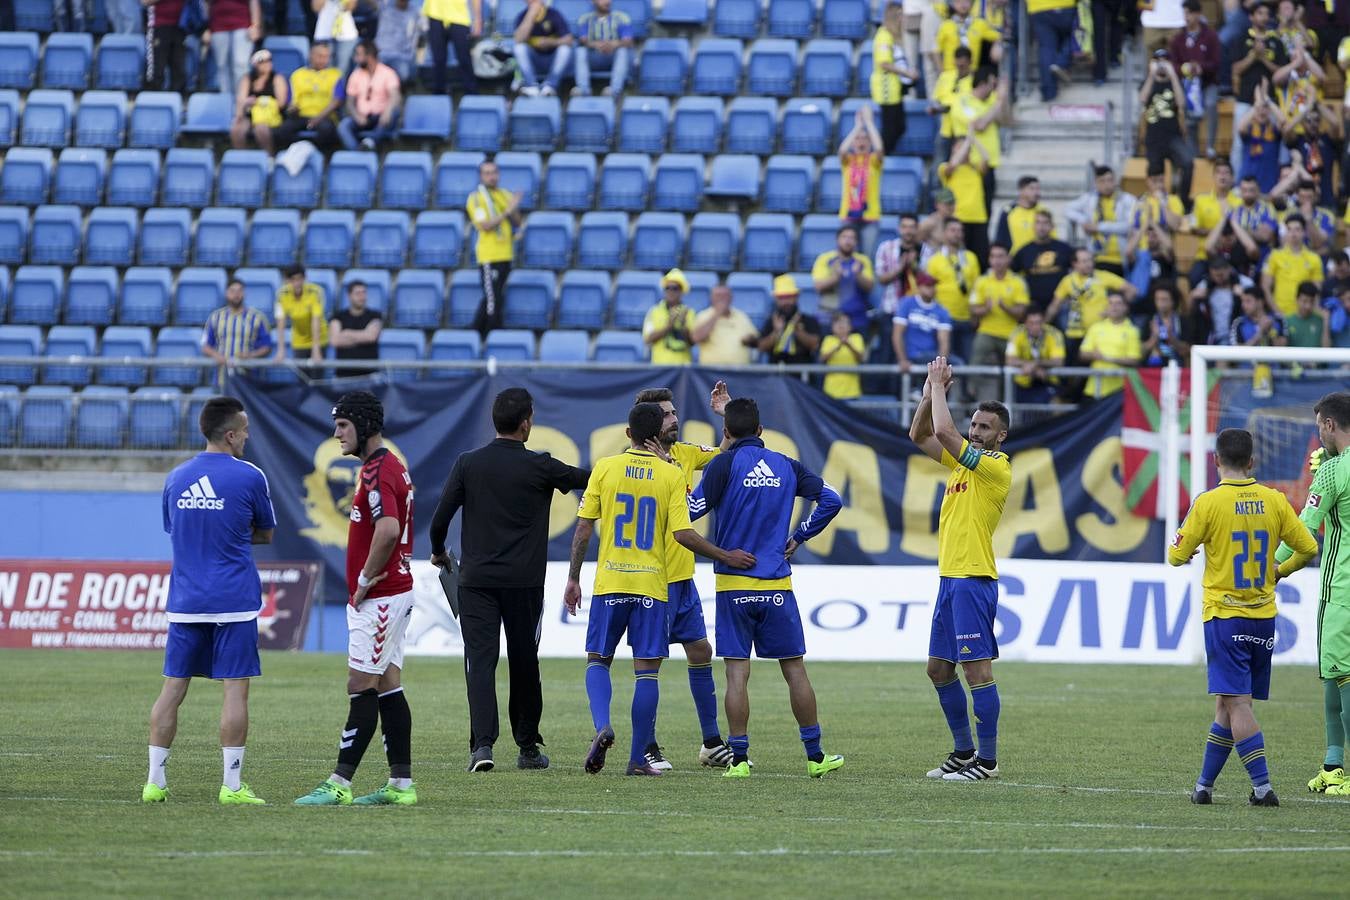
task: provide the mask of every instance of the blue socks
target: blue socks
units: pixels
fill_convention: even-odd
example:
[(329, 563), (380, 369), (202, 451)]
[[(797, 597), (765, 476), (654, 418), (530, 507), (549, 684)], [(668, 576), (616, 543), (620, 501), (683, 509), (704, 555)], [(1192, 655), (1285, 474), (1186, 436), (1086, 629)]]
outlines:
[(820, 763), (824, 758), (820, 744), (821, 730), (818, 723), (810, 726), (799, 727), (799, 733), (809, 760)]
[(957, 754), (963, 756), (973, 753), (974, 749), (965, 692), (958, 677), (954, 677), (952, 681), (942, 685), (937, 685), (936, 689), (941, 706), (954, 739), (954, 749)]
[(635, 671), (636, 680), (632, 708), (632, 740), (630, 756), (630, 762), (644, 764), (646, 748), (652, 741), (655, 733), (655, 722), (659, 696), (658, 669)]
[(748, 752), (749, 740), (748, 735), (731, 735), (728, 739), (728, 744), (732, 751), (733, 755), (733, 764), (738, 764), (748, 759)]
[(704, 740), (720, 739), (720, 729), (718, 721), (718, 709), (712, 662), (702, 665), (687, 665), (689, 684)]
[[(993, 764), (997, 758), (997, 734), (1001, 703), (995, 681), (973, 686), (970, 689), (979, 747), (978, 757), (983, 762)], [(970, 736), (967, 729), (967, 741)]]
[(592, 662), (587, 665), (585, 676), (585, 685), (594, 727), (597, 732), (611, 723), (610, 708), (612, 696), (612, 685), (608, 666), (598, 662)]
[(1207, 740), (1202, 765), (1202, 769), (1197, 785), (1197, 790), (1212, 790), (1215, 783), (1234, 745), (1233, 735), (1231, 731), (1215, 722), (1211, 726)]
[(1255, 792), (1258, 798), (1264, 796), (1269, 790), (1269, 775), (1262, 731), (1258, 731), (1250, 737), (1235, 744), (1235, 749), (1247, 770)]

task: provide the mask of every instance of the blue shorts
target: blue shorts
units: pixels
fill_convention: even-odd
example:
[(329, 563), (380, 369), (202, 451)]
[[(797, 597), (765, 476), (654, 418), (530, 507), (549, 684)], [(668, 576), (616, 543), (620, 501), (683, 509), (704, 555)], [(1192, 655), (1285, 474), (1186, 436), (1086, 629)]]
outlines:
[(612, 657), (621, 637), (626, 634), (635, 659), (663, 659), (668, 656), (669, 624), (666, 608), (667, 604), (649, 597), (623, 594), (607, 594), (592, 596), (585, 647), (586, 651), (606, 658)]
[(1275, 642), (1275, 619), (1214, 618), (1204, 622), (1204, 630), (1208, 675), (1208, 690), (1210, 694), (1233, 695), (1250, 694), (1254, 700), (1268, 700), (1271, 675), (1271, 664)]
[(669, 621), (669, 643), (690, 643), (707, 639), (707, 633), (700, 595), (693, 579), (668, 584), (667, 612)]
[(228, 623), (169, 623), (163, 673), (165, 677), (181, 678), (202, 677), (214, 679), (240, 679), (260, 676), (261, 672), (258, 648), (258, 630), (257, 619)]
[(750, 659), (752, 646), (756, 657), (770, 659), (789, 659), (805, 656), (804, 630), (793, 590), (765, 589), (758, 591), (718, 591), (716, 597), (716, 652), (721, 658)]
[(997, 659), (999, 655), (994, 630), (998, 596), (996, 579), (979, 577), (960, 578), (941, 576), (930, 632), (929, 657), (957, 663)]

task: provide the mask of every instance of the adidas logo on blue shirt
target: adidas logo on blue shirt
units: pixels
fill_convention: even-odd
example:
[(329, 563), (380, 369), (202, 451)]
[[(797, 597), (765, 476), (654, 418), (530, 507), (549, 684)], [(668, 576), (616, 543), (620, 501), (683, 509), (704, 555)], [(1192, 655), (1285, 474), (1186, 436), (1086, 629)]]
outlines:
[(216, 495), (208, 476), (204, 475), (182, 492), (176, 504), (178, 509), (224, 510), (224, 500)]
[(781, 481), (767, 464), (764, 459), (760, 459), (753, 468), (746, 476), (743, 481), (744, 487), (781, 487)]

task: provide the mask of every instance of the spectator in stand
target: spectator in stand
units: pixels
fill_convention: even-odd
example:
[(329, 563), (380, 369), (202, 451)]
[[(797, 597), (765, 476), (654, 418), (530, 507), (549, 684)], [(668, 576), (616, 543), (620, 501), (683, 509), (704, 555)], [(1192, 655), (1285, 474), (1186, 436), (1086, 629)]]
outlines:
[(985, 19), (971, 15), (972, 0), (950, 0), (947, 4), (948, 16), (939, 27), (936, 36), (936, 55), (933, 61), (934, 68), (941, 72), (955, 67), (955, 52), (958, 47), (966, 47), (970, 49), (973, 59), (977, 61), (982, 58), (984, 47), (988, 46), (992, 62), (996, 64), (1002, 59), (1001, 33)]
[[(1242, 202), (1235, 188), (1231, 163), (1225, 158), (1214, 159), (1212, 167), (1213, 177), (1213, 190), (1194, 197), (1189, 224), (1190, 233), (1205, 240), (1215, 229), (1226, 223), (1230, 210)], [(1196, 259), (1188, 276), (1192, 284), (1203, 279), (1207, 254), (1206, 248), (1202, 247), (1197, 252)]]
[(1019, 178), (1017, 186), (1018, 191), (1016, 200), (1001, 212), (996, 227), (994, 241), (1008, 247), (1014, 258), (1022, 247), (1033, 241), (1037, 235), (1035, 225), (1038, 214), (1045, 209), (1040, 203), (1040, 184), (1035, 175), (1025, 175)]
[(231, 279), (226, 288), (226, 306), (217, 309), (209, 315), (200, 340), (201, 352), (221, 366), (222, 387), (224, 370), (237, 359), (258, 359), (270, 356), (274, 345), (265, 315), (260, 311), (246, 304), (244, 284), (237, 279)]
[(339, 138), (345, 148), (351, 150), (362, 149), (374, 152), (378, 144), (393, 139), (396, 135), (403, 100), (399, 78), (393, 69), (380, 62), (377, 50), (372, 42), (363, 40), (358, 44), (354, 56), (355, 68), (346, 83), (347, 113), (338, 127)]
[[(906, 130), (904, 90), (920, 78), (920, 73), (911, 68), (904, 49), (904, 19), (903, 4), (898, 0), (886, 0), (882, 23), (878, 27), (872, 42), (873, 68), (870, 78), (870, 92), (872, 100), (880, 108), (881, 134), (879, 145), (884, 154), (894, 154)], [(970, 52), (967, 47), (966, 60), (969, 67)]]
[(1350, 285), (1341, 288), (1336, 298), (1327, 301), (1323, 306), (1328, 312), (1328, 327), (1332, 346), (1339, 348), (1350, 348)]
[(694, 322), (694, 312), (682, 302), (689, 289), (689, 281), (679, 268), (669, 270), (662, 279), (662, 298), (646, 315), (642, 329), (643, 342), (651, 348), (651, 364), (656, 365), (689, 365), (692, 361), (692, 334)]
[(732, 291), (725, 283), (719, 283), (711, 289), (710, 306), (695, 316), (691, 337), (692, 341), (699, 349), (699, 363), (704, 366), (717, 365), (746, 365), (752, 362), (752, 347), (758, 342), (759, 330), (742, 310), (734, 308)]
[(1195, 284), (1190, 296), (1195, 319), (1204, 323), (1203, 330), (1196, 329), (1197, 343), (1229, 344), (1231, 327), (1235, 312), (1240, 311), (1240, 293), (1243, 288), (1251, 286), (1251, 280), (1238, 275), (1227, 259), (1218, 255), (1209, 262), (1205, 278)]
[(283, 123), (282, 111), (289, 103), (289, 89), (285, 78), (274, 70), (270, 51), (261, 50), (253, 54), (249, 71), (237, 86), (234, 119), (230, 128), (231, 145), (237, 149), (247, 148), (250, 135), (261, 149), (271, 155), (274, 151), (273, 131)]
[[(819, 359), (820, 364), (831, 366), (856, 366), (863, 363), (866, 349), (864, 336), (853, 330), (849, 315), (841, 310), (834, 313), (831, 323), (831, 333), (823, 338), (820, 346)], [(831, 398), (844, 400), (857, 398), (862, 395), (860, 374), (838, 372), (825, 374), (822, 391)]]
[(1024, 278), (1027, 284), (1030, 302), (1033, 308), (1044, 310), (1053, 301), (1055, 290), (1073, 266), (1074, 248), (1055, 237), (1053, 215), (1048, 211), (1040, 208), (1034, 216), (1034, 237), (1013, 255), (1012, 269)]
[(310, 0), (311, 7), (316, 15), (316, 20), (312, 40), (330, 42), (333, 46), (334, 63), (343, 74), (349, 71), (357, 41), (359, 36), (353, 14), (358, 0)]
[(970, 360), (974, 329), (970, 319), (969, 294), (981, 272), (980, 266), (974, 254), (964, 246), (965, 228), (957, 218), (947, 219), (943, 230), (944, 242), (942, 249), (929, 259), (926, 270), (936, 281), (936, 298), (949, 314), (953, 322), (951, 354), (963, 360)]
[[(1062, 279), (1046, 312), (1046, 320), (1062, 327), (1066, 340), (1066, 357), (1070, 366), (1079, 366), (1082, 359), (1080, 349), (1088, 330), (1106, 315), (1109, 294), (1121, 294), (1130, 302), (1136, 295), (1135, 288), (1117, 274), (1101, 269), (1095, 269), (1091, 252), (1085, 248), (1080, 248), (1075, 252), (1072, 271)], [(1065, 396), (1073, 403), (1081, 397), (1084, 385), (1083, 379), (1070, 379), (1065, 386)]]
[(1124, 24), (1122, 20), (1127, 8), (1133, 6), (1125, 0), (1092, 0), (1091, 8), (1093, 73), (1094, 84), (1098, 86), (1105, 84), (1108, 68), (1118, 65), (1122, 49)]
[[(1256, 103), (1257, 90), (1265, 82), (1267, 92), (1274, 85), (1281, 70), (1289, 64), (1288, 54), (1279, 36), (1268, 28), (1270, 21), (1270, 7), (1264, 3), (1258, 3), (1249, 9), (1250, 29), (1238, 36), (1228, 48), (1235, 101), (1233, 119), (1235, 123), (1245, 123), (1248, 114)], [(1230, 159), (1237, 173), (1244, 173), (1242, 144), (1234, 140)], [(1239, 124), (1234, 133), (1242, 131)]]
[(185, 0), (140, 0), (146, 8), (147, 29), (146, 88), (153, 91), (167, 90), (178, 93), (186, 93), (186, 35), (180, 24)]
[[(997, 70), (990, 66), (981, 66), (974, 74), (970, 91), (959, 95), (952, 110), (953, 133), (956, 140), (971, 135), (980, 148), (978, 155), (984, 161), (983, 188), (986, 224), (992, 211), (992, 202), (996, 188), (996, 171), (1001, 159), (1000, 122), (1009, 120), (1009, 84), (998, 77)], [(981, 246), (987, 246), (987, 225), (986, 236)]]
[(1135, 210), (1135, 198), (1118, 190), (1115, 172), (1109, 166), (1098, 166), (1095, 170), (1095, 190), (1085, 193), (1073, 201), (1066, 210), (1066, 218), (1089, 235), (1088, 248), (1094, 258), (1095, 268), (1124, 276), (1124, 249), (1133, 226)]
[(460, 90), (466, 94), (478, 94), (478, 86), (470, 51), (470, 39), (483, 35), (483, 0), (424, 0), (421, 13), (427, 20), (427, 43), (432, 62), (433, 78), (431, 91), (438, 96), (447, 93), (448, 48), (453, 45), (460, 78)]
[[(54, 22), (58, 31), (87, 32), (92, 10), (86, 0), (54, 0), (52, 7)], [(105, 5), (110, 30), (114, 33), (125, 34), (140, 33), (142, 10), (135, 0), (110, 0)], [(13, 28), (13, 8), (15, 4), (10, 0), (3, 4), (8, 11), (9, 30)]]
[(1282, 144), (1281, 137), (1284, 121), (1282, 115), (1267, 95), (1263, 86), (1259, 86), (1254, 95), (1254, 101), (1241, 118), (1235, 118), (1235, 146), (1240, 146), (1241, 166), (1239, 170), (1241, 179), (1254, 178), (1262, 193), (1269, 193), (1276, 185), (1279, 179), (1279, 162)]
[(1144, 142), (1149, 169), (1162, 169), (1165, 160), (1170, 160), (1173, 166), (1174, 180), (1182, 196), (1189, 197), (1193, 168), (1194, 154), (1185, 137), (1187, 129), (1184, 96), (1180, 80), (1166, 50), (1161, 48), (1154, 55), (1138, 97), (1145, 123)]
[(509, 193), (499, 186), (500, 172), (495, 160), (487, 159), (479, 165), (480, 184), (466, 199), (466, 215), (478, 233), (475, 251), (476, 264), (480, 271), (483, 298), (476, 312), (472, 328), (484, 336), (492, 329), (501, 327), (504, 308), (504, 283), (510, 272), (514, 253), (514, 229), (521, 227), (522, 217), (519, 208), (523, 195), (520, 191)]
[(1065, 339), (1060, 330), (1046, 323), (1044, 310), (1033, 308), (1028, 309), (1025, 320), (1010, 334), (1004, 364), (1019, 371), (1014, 377), (1015, 402), (1020, 403), (1049, 403), (1057, 396), (1060, 379), (1049, 371), (1065, 364)]
[(959, 96), (970, 91), (973, 67), (971, 50), (965, 47), (958, 47), (954, 55), (954, 68), (943, 70), (930, 94), (929, 112), (935, 114), (941, 113), (939, 135), (934, 155), (938, 161), (948, 159), (955, 137), (952, 110)]
[[(556, 96), (562, 80), (567, 75), (574, 42), (565, 17), (543, 0), (527, 0), (527, 4), (516, 20), (514, 35), (514, 53), (521, 85), (520, 94), (524, 96)], [(542, 80), (536, 72), (547, 73)]]
[(1260, 286), (1254, 285), (1243, 290), (1241, 297), (1242, 315), (1235, 319), (1232, 325), (1229, 343), (1236, 346), (1286, 346), (1287, 342), (1281, 317), (1272, 312), (1266, 298), (1266, 293)]
[(375, 38), (375, 45), (383, 62), (395, 70), (405, 87), (412, 81), (415, 73), (417, 40), (419, 32), (419, 12), (408, 0), (380, 0), (377, 31)]
[(1333, 0), (1329, 3), (1324, 0), (1320, 3), (1314, 2), (1306, 3), (1303, 9), (1303, 22), (1314, 36), (1312, 55), (1317, 62), (1338, 61), (1340, 47), (1350, 34), (1350, 4), (1342, 0)]
[(575, 57), (575, 95), (586, 96), (591, 94), (591, 67), (610, 70), (609, 85), (601, 91), (604, 96), (621, 96), (630, 70), (634, 44), (634, 32), (630, 18), (625, 12), (612, 10), (612, 0), (592, 0), (593, 10), (579, 17), (576, 24), (578, 31), (577, 38), (580, 45)]
[(770, 316), (760, 330), (757, 346), (759, 351), (766, 354), (766, 361), (772, 364), (800, 364), (813, 362), (821, 341), (821, 330), (816, 318), (800, 310), (798, 304), (799, 290), (792, 276), (785, 274), (775, 277), (773, 284), (775, 307)]
[[(919, 221), (917, 228), (917, 236), (920, 243), (919, 265), (925, 269), (934, 255), (940, 253), (945, 241), (945, 228), (947, 221), (955, 217), (955, 196), (951, 190), (945, 187), (940, 187), (932, 193), (933, 210)], [(939, 163), (946, 162), (948, 157), (944, 157)]]
[[(978, 323), (972, 346), (971, 364), (987, 366), (1001, 366), (1006, 355), (1008, 339), (1025, 315), (1029, 305), (1028, 291), (1023, 279), (1009, 270), (1010, 258), (1007, 246), (995, 243), (989, 250), (989, 270), (975, 281), (972, 293), (970, 309), (973, 319)], [(1002, 386), (997, 376), (980, 376), (971, 387), (976, 397), (991, 397), (1000, 395)]]
[[(1173, 65), (1179, 68), (1190, 146), (1194, 154), (1214, 159), (1218, 119), (1217, 110), (1219, 92), (1220, 44), (1219, 36), (1205, 19), (1199, 0), (1183, 0), (1185, 27), (1174, 34), (1169, 45), (1170, 57)], [(1201, 144), (1199, 124), (1202, 116), (1205, 124), (1204, 140)]]
[(248, 73), (253, 46), (262, 38), (261, 11), (259, 0), (215, 0), (209, 4), (208, 14), (210, 47), (218, 79), (218, 90), (223, 93), (232, 93)]
[(1040, 88), (1042, 101), (1048, 103), (1056, 98), (1061, 80), (1066, 84), (1070, 81), (1069, 69), (1072, 63), (1074, 48), (1074, 34), (1077, 21), (1077, 0), (1027, 0), (1025, 11), (1029, 14), (1039, 53)]
[(841, 171), (841, 195), (838, 215), (845, 227), (851, 227), (860, 234), (863, 251), (870, 252), (875, 247), (881, 210), (880, 191), (884, 161), (880, 136), (876, 130), (870, 105), (859, 106), (855, 114), (853, 127), (842, 141), (838, 153)]
[(1292, 0), (1279, 0), (1275, 5), (1275, 31), (1291, 58), (1297, 51), (1307, 49), (1315, 54), (1318, 44), (1317, 36), (1303, 24), (1304, 3), (1300, 0), (1297, 4)]
[[(1080, 348), (1080, 359), (1089, 363), (1092, 369), (1114, 369), (1139, 367), (1141, 358), (1141, 344), (1139, 331), (1128, 319), (1128, 303), (1120, 292), (1109, 293), (1105, 318), (1094, 323), (1088, 330)], [(1097, 400), (1123, 390), (1124, 378), (1117, 375), (1093, 375), (1088, 378), (1085, 395)]]
[[(1329, 209), (1318, 205), (1318, 189), (1315, 183), (1306, 179), (1297, 181), (1292, 177), (1282, 180), (1271, 196), (1272, 201), (1285, 203), (1285, 209), (1280, 215), (1281, 221), (1285, 221), (1292, 215), (1296, 214), (1304, 218), (1307, 246), (1319, 255), (1330, 249), (1336, 237), (1337, 229), (1335, 214)], [(1290, 203), (1285, 200), (1292, 184), (1296, 192)], [(1291, 167), (1291, 177), (1300, 173)]]
[(1295, 311), (1297, 290), (1301, 283), (1311, 282), (1321, 286), (1324, 276), (1321, 258), (1307, 247), (1305, 241), (1305, 223), (1301, 215), (1294, 214), (1285, 219), (1282, 245), (1268, 254), (1261, 270), (1261, 285), (1265, 296), (1269, 298), (1276, 312), (1287, 317)]
[(1153, 309), (1141, 330), (1144, 336), (1141, 351), (1145, 366), (1152, 367), (1166, 366), (1172, 362), (1184, 367), (1189, 365), (1191, 344), (1203, 342), (1204, 334), (1197, 336), (1190, 317), (1179, 310), (1174, 286), (1169, 283), (1161, 282), (1154, 285), (1149, 293)]
[(1305, 282), (1298, 285), (1295, 312), (1285, 318), (1285, 328), (1289, 347), (1326, 348), (1331, 347), (1329, 324), (1329, 312), (1318, 303), (1319, 286), (1311, 282)]
[(1323, 284), (1322, 295), (1324, 299), (1333, 300), (1338, 297), (1345, 288), (1350, 286), (1350, 250), (1342, 250), (1334, 253), (1330, 259), (1331, 274)]
[(1205, 260), (1196, 262), (1200, 269), (1192, 267), (1193, 283), (1204, 276), (1210, 266), (1219, 259), (1228, 262), (1238, 279), (1252, 278), (1256, 276), (1256, 261), (1260, 259), (1262, 252), (1260, 247), (1240, 223), (1236, 214), (1230, 210), (1225, 222), (1209, 233), (1204, 245)]
[(319, 285), (306, 281), (303, 267), (292, 265), (285, 270), (285, 282), (278, 292), (274, 314), (276, 329), (276, 355), (279, 362), (287, 358), (287, 322), (291, 323), (290, 357), (297, 359), (307, 358), (316, 365), (322, 362), (324, 349), (327, 345), (328, 337), (324, 314), (324, 299)]
[[(347, 284), (348, 307), (334, 315), (329, 323), (329, 337), (335, 352), (335, 358), (340, 361), (365, 360), (379, 360), (379, 337), (382, 330), (382, 313), (367, 307), (367, 286), (363, 281), (353, 280)], [(372, 368), (354, 368), (343, 367), (335, 370), (338, 377), (355, 377), (373, 374), (379, 370)]]
[[(1274, 208), (1263, 196), (1256, 176), (1246, 175), (1240, 180), (1238, 189), (1240, 204), (1231, 210), (1231, 221), (1236, 226), (1241, 226), (1251, 238), (1258, 248), (1270, 246), (1274, 241), (1279, 223)], [(1254, 255), (1253, 260), (1260, 258)]]
[(834, 236), (835, 248), (819, 255), (811, 267), (811, 278), (820, 297), (819, 317), (822, 325), (833, 320), (835, 312), (846, 312), (852, 321), (854, 330), (866, 334), (872, 310), (871, 296), (876, 280), (872, 273), (872, 262), (865, 253), (858, 252), (858, 232), (850, 225), (844, 225)]
[(1126, 258), (1131, 260), (1130, 281), (1141, 291), (1158, 278), (1170, 278), (1175, 275), (1173, 235), (1184, 223), (1185, 209), (1179, 196), (1167, 193), (1164, 170), (1160, 163), (1148, 171), (1145, 193), (1138, 198), (1132, 231), (1126, 246)]
[(883, 286), (883, 295), (881, 309), (888, 317), (895, 315), (901, 299), (915, 291), (915, 279), (921, 268), (919, 264), (920, 246), (917, 235), (918, 221), (912, 213), (904, 213), (899, 216), (898, 237), (882, 242), (876, 250), (874, 270), (877, 282)]
[(307, 65), (293, 71), (290, 80), (290, 102), (285, 120), (273, 135), (278, 148), (284, 148), (295, 142), (303, 131), (314, 132), (313, 142), (322, 152), (331, 152), (338, 144), (336, 113), (342, 105), (341, 72), (330, 64), (331, 50), (327, 43), (319, 42), (311, 46)]
[(952, 320), (950, 315), (936, 300), (936, 281), (929, 275), (921, 271), (916, 277), (916, 288), (914, 293), (903, 298), (893, 319), (892, 342), (900, 373), (908, 373), (914, 365), (922, 370), (936, 356), (952, 358), (951, 349)]
[(939, 166), (938, 173), (942, 184), (952, 191), (957, 200), (954, 217), (962, 224), (964, 245), (971, 251), (980, 266), (988, 262), (988, 209), (985, 199), (984, 184), (988, 169), (982, 145), (968, 134), (955, 145), (949, 161)]
[(1336, 203), (1333, 172), (1335, 160), (1341, 155), (1340, 145), (1343, 138), (1343, 130), (1338, 114), (1328, 106), (1313, 104), (1285, 122), (1284, 136), (1291, 167), (1294, 171), (1293, 181), (1313, 181), (1318, 189), (1318, 200), (1327, 206)]

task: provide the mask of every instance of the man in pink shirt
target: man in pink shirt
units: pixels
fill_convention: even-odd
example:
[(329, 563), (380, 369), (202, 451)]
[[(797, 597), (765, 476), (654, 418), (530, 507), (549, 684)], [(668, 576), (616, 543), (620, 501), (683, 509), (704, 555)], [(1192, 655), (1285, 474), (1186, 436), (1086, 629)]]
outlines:
[(378, 51), (372, 41), (364, 40), (358, 44), (353, 57), (355, 66), (346, 84), (346, 113), (338, 128), (339, 138), (346, 149), (353, 150), (360, 148), (373, 151), (378, 143), (393, 138), (396, 134), (402, 100), (399, 77), (393, 69), (379, 61)]

